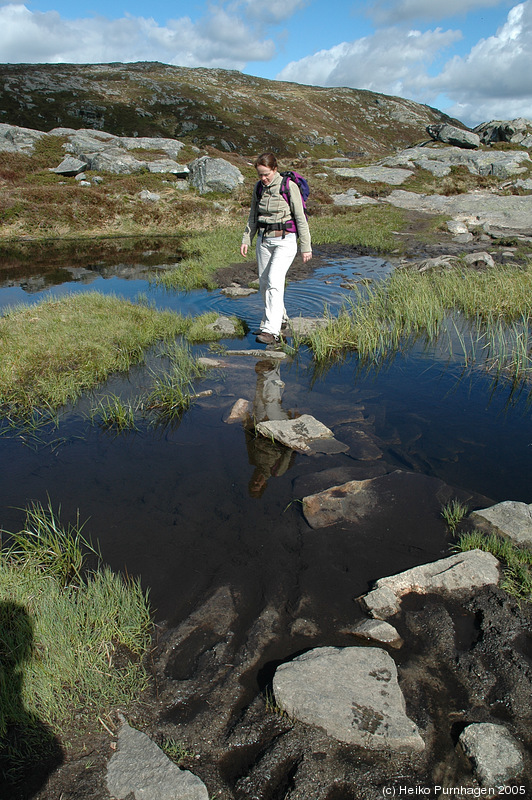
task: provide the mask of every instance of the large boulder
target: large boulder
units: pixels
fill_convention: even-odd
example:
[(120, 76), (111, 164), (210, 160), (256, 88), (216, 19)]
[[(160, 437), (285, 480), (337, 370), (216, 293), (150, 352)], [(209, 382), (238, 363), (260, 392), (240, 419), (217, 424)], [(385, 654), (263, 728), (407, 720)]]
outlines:
[(509, 121), (496, 120), (480, 124), (474, 128), (474, 132), (478, 134), (482, 143), (487, 144), (502, 142), (507, 142), (520, 145), (527, 148), (532, 147), (532, 120), (521, 118), (517, 118)]
[(478, 134), (473, 132), (456, 127), (446, 123), (427, 126), (427, 131), (433, 140), (468, 149), (474, 149), (480, 146), (480, 138)]
[(203, 156), (191, 162), (188, 166), (190, 171), (190, 182), (192, 186), (198, 190), (200, 194), (203, 194), (215, 191), (225, 193), (230, 193), (244, 182), (244, 178), (239, 169), (224, 159), (218, 158), (212, 158), (208, 156)]
[(377, 647), (322, 647), (310, 651), (278, 667), (273, 680), (273, 688), (276, 701), (289, 715), (307, 724), (322, 727), (331, 738), (370, 750), (422, 751), (425, 745), (414, 722), (406, 715), (405, 700), (398, 683), (396, 664), (389, 654)]
[(32, 155), (36, 142), (47, 134), (43, 132), (4, 123), (0, 123), (0, 152), (19, 152), (28, 155)]

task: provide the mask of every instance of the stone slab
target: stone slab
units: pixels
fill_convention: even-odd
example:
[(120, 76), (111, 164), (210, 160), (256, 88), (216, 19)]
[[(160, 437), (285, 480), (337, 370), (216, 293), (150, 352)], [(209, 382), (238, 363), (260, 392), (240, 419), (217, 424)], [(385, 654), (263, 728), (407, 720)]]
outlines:
[(396, 666), (390, 655), (380, 648), (370, 647), (325, 647), (312, 650), (278, 667), (273, 680), (275, 699), (288, 714), (304, 723), (322, 728), (334, 739), (371, 750), (423, 751), (424, 743), (414, 722), (407, 717), (404, 698), (398, 683)]
[(515, 501), (504, 501), (491, 507), (474, 511), (470, 515), (470, 519), (476, 526), (489, 532), (494, 532), (509, 538), (516, 544), (527, 547), (532, 549), (532, 504)]
[(363, 602), (370, 614), (379, 619), (385, 619), (399, 611), (401, 598), (412, 591), (422, 594), (434, 593), (447, 595), (470, 591), (489, 585), (497, 585), (500, 577), (498, 560), (490, 553), (478, 550), (471, 550), (410, 569), (398, 574), (379, 579), (373, 590), (364, 596)]
[(109, 794), (117, 800), (165, 800), (209, 800), (207, 789), (201, 780), (191, 772), (178, 768), (147, 735), (133, 728), (124, 721), (119, 732), (117, 749), (108, 763), (106, 780)]

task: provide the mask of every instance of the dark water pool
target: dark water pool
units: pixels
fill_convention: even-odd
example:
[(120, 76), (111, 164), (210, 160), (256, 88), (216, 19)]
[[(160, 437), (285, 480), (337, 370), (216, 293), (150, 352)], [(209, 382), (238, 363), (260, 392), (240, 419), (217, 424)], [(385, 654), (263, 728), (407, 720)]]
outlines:
[[(159, 618), (176, 623), (219, 587), (229, 585), (244, 601), (251, 621), (268, 602), (279, 598), (288, 612), (320, 618), (323, 631), (353, 620), (353, 598), (365, 592), (371, 580), (449, 554), (449, 535), (436, 512), (429, 527), (415, 523), (416, 498), (412, 496), (412, 517), (394, 520), (390, 529), (354, 536), (347, 526), (312, 531), (302, 516), (300, 500), (319, 471), (348, 468), (361, 478), (399, 469), (441, 479), (452, 486), (488, 497), (493, 502), (509, 499), (532, 502), (532, 417), (525, 397), (511, 397), (508, 387), (498, 386), (480, 372), (461, 373), (462, 367), (419, 345), (381, 369), (362, 369), (355, 355), (318, 376), (307, 352), (294, 361), (282, 363), (274, 377), (282, 414), (310, 413), (333, 429), (340, 440), (348, 439), (358, 418), (377, 449), (371, 454), (348, 453), (310, 457), (290, 454), (277, 462), (270, 452), (263, 452), (240, 424), (226, 424), (223, 419), (238, 397), (258, 401), (269, 366), (248, 357), (229, 358), (221, 374), (210, 373), (197, 389), (212, 389), (213, 394), (198, 401), (175, 426), (153, 427), (140, 422), (140, 431), (116, 436), (93, 425), (85, 415), (97, 397), (111, 391), (132, 396), (148, 384), (146, 367), (137, 367), (126, 377), (117, 377), (64, 414), (58, 429), (43, 432), (39, 443), (26, 442), (15, 430), (0, 437), (0, 521), (5, 531), (21, 528), (24, 508), (31, 500), (60, 507), (62, 520), (87, 519), (85, 532), (99, 542), (104, 561), (143, 579)], [(230, 301), (218, 292), (170, 293), (153, 285), (136, 265), (128, 274), (123, 265), (98, 271), (37, 288), (38, 275), (27, 274), (0, 288), (0, 307), (35, 301), (52, 294), (92, 289), (134, 298), (141, 294), (159, 306), (194, 314), (213, 309), (245, 318), (252, 330), (260, 314), (257, 297)], [(308, 280), (288, 285), (286, 303), (289, 314), (318, 315), (326, 304), (334, 313), (347, 291), (341, 284), (362, 278), (377, 279), (391, 267), (379, 259), (336, 259)], [(244, 349), (256, 346), (252, 334), (228, 346)]]

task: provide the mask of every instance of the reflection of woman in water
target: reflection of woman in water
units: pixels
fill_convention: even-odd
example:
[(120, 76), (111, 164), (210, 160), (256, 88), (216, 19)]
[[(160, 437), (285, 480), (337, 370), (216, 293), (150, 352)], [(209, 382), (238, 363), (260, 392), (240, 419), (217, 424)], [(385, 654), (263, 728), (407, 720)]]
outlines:
[(24, 607), (14, 602), (0, 602), (0, 797), (12, 800), (22, 800), (33, 796), (44, 783), (48, 775), (62, 760), (62, 753), (57, 741), (48, 727), (33, 713), (27, 710), (23, 701), (23, 665), (32, 658), (33, 650), (33, 622)]
[[(249, 483), (249, 494), (254, 497), (261, 497), (266, 488), (267, 482), (271, 476), (278, 477), (286, 472), (292, 464), (294, 452), (288, 448), (262, 436), (257, 436), (254, 431), (246, 430), (246, 441), (249, 463), (256, 467)], [(281, 402), (285, 384), (280, 377), (280, 362), (267, 360), (258, 362), (255, 368), (257, 375), (257, 382), (255, 396), (253, 404), (253, 415), (255, 424), (260, 421), (289, 419), (288, 413), (282, 409)]]

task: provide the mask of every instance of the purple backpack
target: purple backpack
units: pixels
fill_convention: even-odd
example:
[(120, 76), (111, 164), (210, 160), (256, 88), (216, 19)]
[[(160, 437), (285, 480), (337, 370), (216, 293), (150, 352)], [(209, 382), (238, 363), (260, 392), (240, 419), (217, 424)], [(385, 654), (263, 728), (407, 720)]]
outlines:
[[(293, 171), (280, 172), (282, 179), (280, 194), (289, 206), (290, 204), (289, 181), (292, 180), (296, 183), (300, 191), (304, 213), (308, 219), (307, 206), (307, 202), (310, 191), (308, 183), (305, 178), (298, 173)], [(297, 233), (297, 228), (294, 220), (289, 220), (285, 225), (285, 230), (290, 233)], [(260, 202), (264, 186), (260, 180), (256, 184), (257, 197)]]

